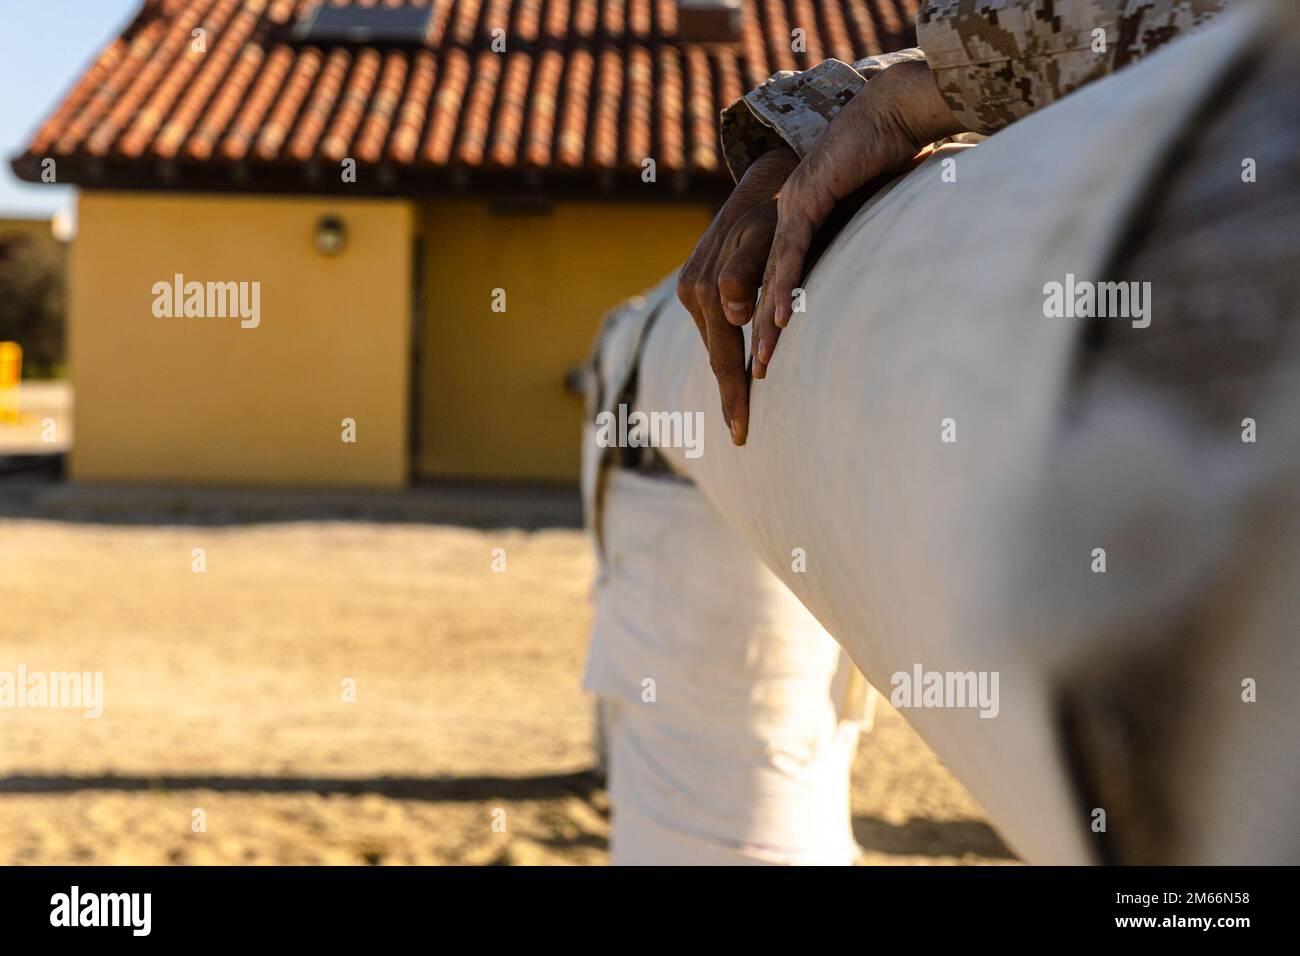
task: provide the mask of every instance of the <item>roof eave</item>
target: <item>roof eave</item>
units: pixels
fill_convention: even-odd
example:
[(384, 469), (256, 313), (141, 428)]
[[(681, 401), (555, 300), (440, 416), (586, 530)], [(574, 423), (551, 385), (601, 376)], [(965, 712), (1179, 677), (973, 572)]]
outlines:
[[(644, 182), (639, 169), (483, 168), (386, 164), (357, 166), (355, 182), (343, 182), (335, 166), (323, 162), (293, 163), (202, 163), (129, 161), (78, 155), (56, 157), (58, 185), (73, 185), (86, 189), (171, 192), (248, 193), (309, 196), (417, 198), (422, 196), (455, 195), (502, 199), (523, 197), (531, 199), (687, 203), (718, 203), (728, 195), (733, 185), (726, 173), (704, 174), (681, 171), (661, 172), (656, 182)], [(26, 152), (12, 159), (10, 166), (19, 180), (42, 185), (42, 158)]]

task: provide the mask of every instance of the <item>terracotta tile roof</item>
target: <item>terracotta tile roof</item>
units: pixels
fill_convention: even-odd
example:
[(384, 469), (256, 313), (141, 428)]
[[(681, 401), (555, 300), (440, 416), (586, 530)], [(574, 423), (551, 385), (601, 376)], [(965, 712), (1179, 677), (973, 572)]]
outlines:
[[(742, 0), (742, 32), (736, 44), (701, 44), (679, 38), (676, 0), (405, 0), (410, 5), (434, 8), (425, 44), (418, 46), (312, 45), (294, 41), (289, 30), (324, 1), (339, 6), (401, 5), (403, 0), (147, 0), (125, 32), (108, 45), (39, 129), (13, 167), (22, 177), (39, 181), (41, 159), (56, 158), (60, 181), (87, 185), (186, 186), (209, 188), (325, 189), (335, 177), (324, 172), (350, 156), (375, 176), (358, 175), (380, 192), (508, 180), (579, 187), (639, 182), (642, 160), (653, 156), (660, 176), (717, 189), (727, 180), (716, 138), (718, 111), (777, 69), (802, 69), (830, 55), (846, 60), (911, 44), (915, 0)], [(791, 29), (802, 28), (807, 49), (791, 52)], [(492, 51), (493, 32), (504, 29), (505, 53)], [(193, 38), (204, 30), (205, 46), (197, 50)]]

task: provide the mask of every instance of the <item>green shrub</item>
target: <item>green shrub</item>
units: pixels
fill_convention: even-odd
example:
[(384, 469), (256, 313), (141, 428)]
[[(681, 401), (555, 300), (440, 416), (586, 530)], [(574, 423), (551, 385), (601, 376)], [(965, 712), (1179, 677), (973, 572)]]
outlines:
[(66, 261), (64, 248), (50, 236), (20, 235), (0, 236), (0, 341), (17, 341), (23, 349), (23, 378), (53, 377), (62, 373), (65, 360)]

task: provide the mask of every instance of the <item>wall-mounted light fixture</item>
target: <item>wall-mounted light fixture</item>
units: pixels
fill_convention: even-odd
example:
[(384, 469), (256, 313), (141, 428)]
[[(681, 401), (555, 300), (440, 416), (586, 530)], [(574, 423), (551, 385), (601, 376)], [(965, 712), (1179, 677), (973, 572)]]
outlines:
[(345, 224), (341, 218), (328, 214), (317, 221), (313, 238), (314, 246), (322, 255), (333, 256), (341, 254), (347, 246), (347, 232)]

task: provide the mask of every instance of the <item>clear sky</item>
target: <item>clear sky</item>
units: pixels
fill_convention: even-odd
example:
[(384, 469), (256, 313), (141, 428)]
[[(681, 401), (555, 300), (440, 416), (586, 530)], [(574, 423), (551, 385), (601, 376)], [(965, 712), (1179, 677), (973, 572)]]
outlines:
[(72, 188), (22, 183), (13, 176), (8, 161), (25, 146), (31, 134), (107, 42), (126, 24), (140, 6), (140, 0), (0, 0), (0, 217), (47, 217), (71, 204)]

